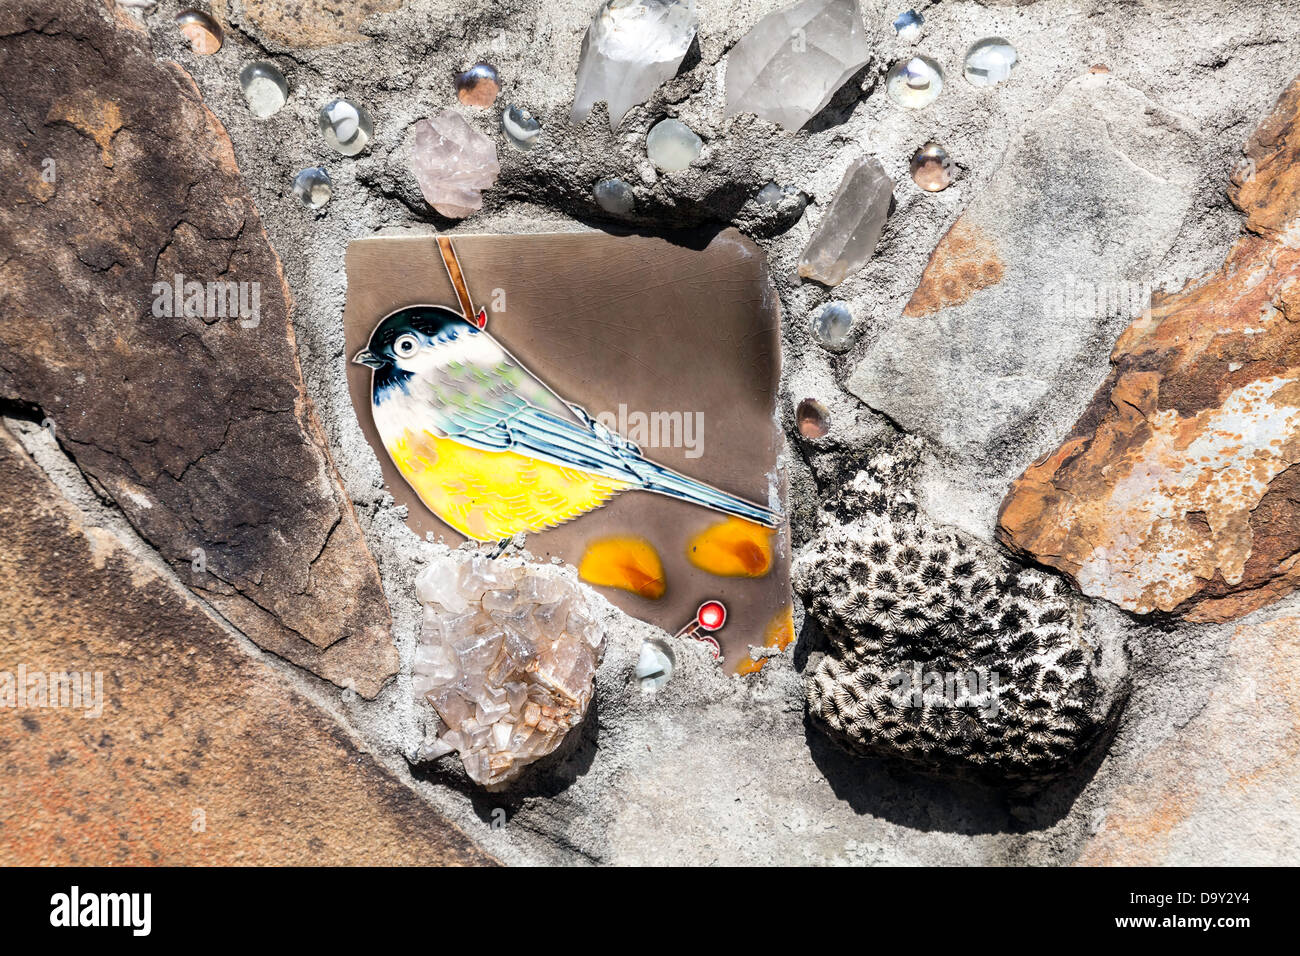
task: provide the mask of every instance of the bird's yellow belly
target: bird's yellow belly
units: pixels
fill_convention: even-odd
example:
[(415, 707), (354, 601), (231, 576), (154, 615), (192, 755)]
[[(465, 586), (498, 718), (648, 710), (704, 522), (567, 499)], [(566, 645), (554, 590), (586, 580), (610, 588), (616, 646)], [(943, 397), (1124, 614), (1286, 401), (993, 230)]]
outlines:
[(426, 431), (414, 432), (408, 429), (385, 445), (393, 461), (426, 506), (442, 520), (467, 537), (483, 541), (499, 541), (520, 532), (537, 532), (554, 526), (600, 506), (628, 484), (510, 452), (482, 451)]

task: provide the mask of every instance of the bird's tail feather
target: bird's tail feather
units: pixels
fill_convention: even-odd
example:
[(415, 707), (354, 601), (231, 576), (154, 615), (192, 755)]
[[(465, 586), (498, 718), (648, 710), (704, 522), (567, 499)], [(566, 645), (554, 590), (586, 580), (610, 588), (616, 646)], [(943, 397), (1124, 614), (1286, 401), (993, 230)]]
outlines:
[(646, 490), (695, 504), (754, 522), (774, 529), (779, 523), (779, 517), (775, 512), (701, 482), (686, 477), (654, 463), (645, 460), (646, 469), (642, 470), (642, 487)]

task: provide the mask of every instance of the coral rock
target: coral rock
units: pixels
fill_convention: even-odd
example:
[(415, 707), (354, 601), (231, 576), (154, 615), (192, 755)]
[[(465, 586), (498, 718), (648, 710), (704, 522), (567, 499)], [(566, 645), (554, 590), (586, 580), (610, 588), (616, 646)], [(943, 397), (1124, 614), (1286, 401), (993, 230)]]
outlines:
[(1010, 547), (1071, 574), (1084, 592), (1137, 612), (1177, 612), (1195, 620), (1227, 621), (1293, 592), (1300, 583), (1300, 508), (1300, 322), (1300, 180), (1294, 172), (1300, 147), (1300, 84), (1295, 83), (1252, 140), (1232, 198), (1248, 215), (1250, 234), (1238, 240), (1217, 272), (1160, 299), (1120, 337), (1112, 355), (1111, 374), (1067, 441), (1025, 471), (1004, 500), (1000, 517), (1000, 536)]
[(440, 214), (453, 218), (465, 218), (483, 207), (482, 192), (494, 184), (500, 171), (495, 145), (491, 139), (473, 129), (465, 118), (453, 110), (446, 110), (431, 119), (419, 121), (415, 126), (415, 137), (410, 163), (424, 198)]
[(1005, 780), (1044, 779), (1077, 764), (1115, 709), (1117, 698), (1112, 658), (1084, 632), (1082, 608), (1062, 581), (1039, 571), (1020, 568), (955, 531), (929, 529), (890, 500), (878, 479), (864, 471), (828, 506), (822, 533), (807, 546), (795, 565), (795, 587), (832, 642), (831, 651), (815, 666), (808, 685), (809, 712), (852, 748), (918, 763), (932, 770), (964, 770)]
[(453, 554), (435, 560), (416, 581), (417, 596), (425, 608), (424, 624), (413, 662), (413, 689), (417, 697), (427, 700), (438, 714), (438, 726), (419, 751), (424, 760), (457, 751), (471, 780), (492, 788), (516, 778), (527, 765), (556, 750), (569, 731), (582, 722), (593, 693), (595, 672), (604, 652), (605, 640), (577, 586), (551, 566), (504, 566), (502, 562)]

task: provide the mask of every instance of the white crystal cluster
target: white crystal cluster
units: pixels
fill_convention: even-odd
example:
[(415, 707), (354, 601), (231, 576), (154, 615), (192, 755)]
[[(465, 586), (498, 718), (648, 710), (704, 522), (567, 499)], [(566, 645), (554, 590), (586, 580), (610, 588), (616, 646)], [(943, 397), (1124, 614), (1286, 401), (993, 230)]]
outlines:
[(675, 75), (695, 36), (697, 27), (695, 0), (608, 0), (599, 9), (583, 40), (571, 118), (576, 125), (585, 121), (595, 103), (604, 99), (608, 106), (611, 129), (615, 128), (629, 109), (645, 101), (660, 84)]
[(491, 787), (510, 782), (529, 764), (554, 751), (568, 732), (582, 722), (592, 696), (596, 669), (604, 653), (605, 639), (577, 586), (551, 566), (509, 566), (477, 555), (466, 558), (454, 554), (435, 559), (416, 581), (417, 596), (424, 607), (424, 621), (413, 664), (414, 694), (432, 705), (439, 718), (436, 732), (427, 738), (418, 755), (427, 761), (457, 751), (469, 776), (479, 784)]

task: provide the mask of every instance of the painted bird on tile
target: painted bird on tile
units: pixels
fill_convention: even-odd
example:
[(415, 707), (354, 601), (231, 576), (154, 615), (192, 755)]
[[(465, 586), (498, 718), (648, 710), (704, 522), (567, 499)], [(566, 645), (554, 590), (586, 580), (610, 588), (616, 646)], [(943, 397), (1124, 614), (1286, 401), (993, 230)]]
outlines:
[(431, 512), (465, 536), (482, 541), (505, 541), (520, 532), (539, 532), (593, 510), (620, 492), (634, 490), (653, 492), (775, 528), (779, 517), (772, 511), (685, 476), (645, 458), (639, 449), (554, 393), (485, 330), (486, 312), (474, 312), (450, 239), (438, 237), (439, 248), (463, 311), (437, 305), (408, 306), (384, 317), (353, 361), (372, 369), (372, 412), (381, 440), (397, 468)]

